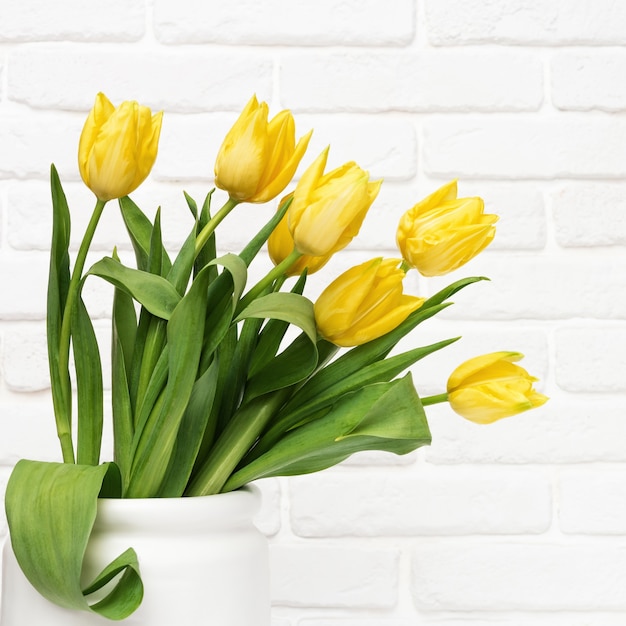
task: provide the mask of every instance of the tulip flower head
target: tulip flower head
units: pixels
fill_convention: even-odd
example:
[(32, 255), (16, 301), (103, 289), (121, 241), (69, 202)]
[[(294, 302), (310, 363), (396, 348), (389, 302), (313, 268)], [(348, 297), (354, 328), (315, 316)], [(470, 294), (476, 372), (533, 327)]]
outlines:
[(350, 162), (324, 175), (328, 152), (327, 147), (305, 172), (295, 188), (293, 201), (288, 211), (288, 225), (298, 251), (309, 256), (328, 256), (342, 249), (356, 236), (371, 205), (378, 194), (382, 181), (369, 182), (369, 172), (362, 170), (355, 162)]
[(470, 359), (455, 369), (449, 378), (447, 387), (449, 403), (453, 410), (463, 417), (478, 424), (487, 424), (542, 405), (547, 401), (548, 397), (535, 391), (532, 384), (537, 381), (524, 368), (514, 363), (524, 357), (521, 353), (504, 351), (487, 354)]
[(162, 121), (162, 112), (152, 115), (149, 108), (132, 101), (126, 101), (116, 108), (102, 93), (98, 93), (93, 107), (85, 123), (79, 140), (78, 159), (79, 171), (84, 182), (102, 202), (128, 195), (144, 181), (152, 169), (156, 158)]
[(402, 216), (397, 231), (397, 242), (405, 262), (425, 276), (439, 276), (455, 270), (469, 261), (487, 246), (492, 240), (495, 234), (495, 223), (499, 216), (484, 213), (484, 204), (482, 198), (457, 198), (457, 188), (456, 181), (452, 181), (418, 203)]
[[(291, 254), (294, 249), (295, 244), (288, 227), (288, 215), (286, 214), (271, 234), (267, 241), (269, 256), (274, 264), (278, 265)], [(297, 261), (290, 266), (286, 272), (287, 276), (298, 276), (306, 269), (309, 275), (321, 269), (330, 259), (332, 255), (322, 256), (318, 256), (302, 255)], [(289, 197), (281, 199), (280, 205), (282, 205)]]
[(377, 258), (347, 270), (332, 282), (322, 293), (314, 305), (316, 323), (321, 336), (338, 346), (347, 347), (359, 345), (380, 337), (394, 329), (423, 304), (424, 299), (403, 294), (403, 280), (405, 273), (399, 267), (401, 260)]
[(290, 112), (285, 110), (277, 114), (272, 120), (268, 122), (268, 105), (264, 102), (259, 103), (255, 95), (250, 100), (225, 138), (217, 156), (215, 166), (215, 185), (228, 192), (230, 197), (241, 202), (264, 203), (274, 198), (283, 191), (292, 178), (307, 148), (312, 130), (295, 143), (295, 122)]

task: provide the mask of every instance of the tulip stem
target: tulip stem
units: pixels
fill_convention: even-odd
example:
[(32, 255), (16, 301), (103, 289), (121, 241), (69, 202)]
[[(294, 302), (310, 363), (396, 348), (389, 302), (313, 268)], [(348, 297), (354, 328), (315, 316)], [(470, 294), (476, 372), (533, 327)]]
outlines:
[(197, 236), (195, 246), (195, 254), (198, 255), (205, 245), (210, 237), (222, 221), (240, 202), (239, 200), (230, 197), (221, 208), (208, 222)]
[(420, 398), (422, 405), (426, 406), (446, 402), (448, 401), (448, 393), (439, 394)]
[(237, 315), (242, 311), (270, 285), (277, 279), (283, 277), (285, 273), (303, 254), (295, 249), (290, 254), (277, 265), (246, 294), (240, 301), (237, 307), (235, 315)]
[[(80, 284), (87, 255), (98, 223), (107, 201), (98, 199), (81, 243), (79, 249), (68, 288), (66, 301), (64, 306), (62, 324), (59, 339), (59, 359), (58, 363), (61, 385), (61, 393), (65, 407), (71, 406), (71, 384), (68, 376), (62, 374), (68, 371), (69, 365), (70, 338), (71, 334), (71, 318), (80, 289)], [(70, 411), (56, 416), (57, 430), (61, 444), (63, 459), (65, 463), (74, 463), (75, 459), (71, 436), (71, 408)]]
[(403, 258), (401, 265), (400, 264), (400, 268), (405, 274), (411, 269), (412, 269), (411, 265), (409, 265)]

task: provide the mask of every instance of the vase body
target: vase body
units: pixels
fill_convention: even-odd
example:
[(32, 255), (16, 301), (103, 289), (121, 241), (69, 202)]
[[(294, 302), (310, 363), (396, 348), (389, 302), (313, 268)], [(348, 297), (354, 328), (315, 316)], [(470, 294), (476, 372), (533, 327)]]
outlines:
[[(253, 524), (251, 520), (261, 504), (258, 489), (248, 487), (237, 492), (194, 498), (99, 500), (97, 517), (87, 550), (83, 569), (84, 583), (88, 584), (110, 562), (130, 546), (137, 552), (144, 589), (142, 605), (121, 624), (131, 626), (270, 626), (269, 563), (267, 540)], [(2, 594), (0, 626), (110, 626), (113, 622), (91, 612), (66, 610), (46, 600), (32, 587), (17, 564), (8, 539), (3, 550)]]

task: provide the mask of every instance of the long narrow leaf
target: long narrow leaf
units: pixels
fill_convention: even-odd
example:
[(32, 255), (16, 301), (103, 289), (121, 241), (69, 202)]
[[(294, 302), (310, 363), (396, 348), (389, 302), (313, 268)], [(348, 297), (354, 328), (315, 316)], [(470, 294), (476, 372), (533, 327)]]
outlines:
[(52, 166), (50, 175), (53, 215), (53, 223), (47, 297), (47, 334), (48, 356), (52, 396), (58, 436), (71, 442), (71, 398), (63, 390), (70, 389), (70, 377), (68, 368), (61, 372), (59, 360), (60, 333), (70, 279), (69, 262), (70, 216), (67, 201), (56, 168)]
[(102, 370), (99, 349), (92, 323), (81, 296), (79, 293), (71, 321), (73, 349), (76, 374), (78, 423), (77, 448), (77, 463), (87, 465), (98, 465), (101, 446), (103, 426), (103, 393)]

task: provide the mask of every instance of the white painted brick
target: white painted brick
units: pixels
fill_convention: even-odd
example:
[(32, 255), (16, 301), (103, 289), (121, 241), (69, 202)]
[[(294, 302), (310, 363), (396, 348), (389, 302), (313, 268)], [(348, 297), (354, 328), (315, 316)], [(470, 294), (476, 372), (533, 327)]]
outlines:
[(555, 331), (555, 350), (556, 354), (555, 375), (559, 387), (567, 391), (580, 392), (626, 392), (626, 378), (623, 374), (626, 370), (626, 329), (622, 327), (596, 325), (592, 327), (560, 328)]
[(17, 42), (49, 40), (94, 41), (136, 41), (144, 34), (146, 14), (145, 4), (140, 0), (115, 0), (105, 3), (86, 3), (79, 0), (64, 0), (53, 3), (43, 0), (4, 1), (0, 13), (0, 41), (13, 41)]
[(51, 163), (55, 164), (62, 177), (78, 178), (77, 155), (78, 140), (84, 121), (83, 116), (44, 112), (23, 115), (9, 114), (0, 116), (0, 145), (8, 147), (0, 152), (0, 178), (15, 177), (19, 178), (34, 177), (48, 179)]
[(314, 132), (306, 155), (304, 159), (305, 165), (311, 163), (324, 148), (330, 144), (331, 148), (328, 160), (327, 171), (349, 161), (355, 161), (363, 168), (369, 171), (373, 179), (382, 177), (386, 180), (405, 180), (414, 178), (417, 170), (417, 139), (414, 126), (410, 121), (402, 118), (390, 118), (372, 115), (337, 115), (299, 115), (296, 120), (298, 127), (305, 130), (313, 128)]
[(427, 173), (440, 177), (509, 178), (528, 178), (547, 179), (561, 177), (587, 178), (598, 177), (622, 177), (626, 175), (626, 165), (621, 157), (626, 138), (626, 120), (618, 117), (572, 115), (568, 116), (546, 115), (539, 117), (522, 115), (507, 117), (450, 116), (427, 119), (424, 123), (424, 166)]
[(429, 611), (454, 610), (492, 611), (513, 610), (581, 610), (626, 610), (626, 598), (623, 591), (626, 580), (626, 571), (623, 566), (626, 550), (623, 545), (594, 544), (546, 544), (524, 542), (504, 543), (484, 542), (462, 545), (452, 542), (417, 547), (413, 555), (413, 595), (419, 609)]
[(47, 355), (45, 323), (30, 323), (17, 325), (3, 325), (3, 336), (2, 369), (5, 384), (10, 390), (18, 392), (35, 392), (49, 389), (49, 376)]
[(62, 458), (55, 427), (55, 423), (51, 399), (47, 402), (37, 400), (32, 402), (25, 397), (19, 400), (1, 404), (2, 418), (0, 422), (0, 464), (13, 464), (22, 458), (61, 462)]
[(410, 474), (381, 474), (361, 469), (351, 472), (329, 471), (317, 476), (307, 476), (290, 479), (291, 523), (295, 534), (305, 537), (392, 536), (494, 534), (531, 534), (545, 532), (551, 523), (551, 485), (548, 477), (541, 472), (515, 469), (511, 470), (465, 467), (462, 472), (455, 468), (436, 468), (419, 466)]
[(622, 78), (626, 70), (626, 51), (619, 50), (560, 53), (553, 58), (551, 69), (552, 91), (552, 101), (558, 109), (587, 111), (594, 109), (606, 111), (618, 111), (626, 109), (626, 86), (623, 85)]
[(626, 34), (623, 28), (626, 18), (626, 7), (621, 3), (610, 0), (501, 0), (497, 2), (484, 2), (480, 0), (426, 0), (426, 15), (429, 40), (436, 45), (453, 45), (473, 43), (509, 43), (558, 45), (575, 43), (593, 45), (621, 44), (626, 43)]
[(582, 246), (597, 246), (626, 245), (626, 185), (620, 183), (590, 182), (580, 184), (571, 182), (550, 193), (550, 199), (555, 227), (555, 236), (560, 245), (569, 247)]
[[(261, 99), (267, 99), (271, 93), (272, 59), (263, 53), (239, 50), (227, 53), (208, 50), (171, 48), (167, 50), (142, 48), (130, 51), (113, 47), (103, 50), (89, 46), (43, 45), (16, 49), (10, 55), (8, 63), (9, 71), (7, 94), (10, 99), (35, 107), (86, 110), (92, 107), (96, 92), (103, 91), (115, 105), (124, 100), (133, 99), (153, 108), (187, 112), (241, 108), (254, 92)], [(72, 75), (72, 82), (64, 80), (68, 75)]]
[[(437, 612), (430, 614), (420, 613), (419, 626), (623, 626), (624, 620), (623, 613), (581, 612), (560, 611), (556, 612), (492, 612), (478, 613), (473, 611), (468, 613), (455, 611), (456, 617), (443, 616)], [(394, 626), (394, 624), (385, 625), (383, 626)], [(371, 626), (378, 626), (377, 622)], [(336, 626), (342, 626), (339, 622)], [(402, 622), (399, 626), (405, 626)]]
[[(37, 253), (1, 253), (0, 258), (0, 293), (4, 294), (0, 301), (0, 320), (36, 320), (45, 318), (46, 290), (48, 271), (48, 260), (46, 255)], [(23, 287), (28, 284), (28, 288)]]
[[(328, 618), (322, 619), (303, 619), (298, 622), (298, 626), (415, 626), (415, 622), (382, 617), (376, 618), (372, 618), (368, 617), (357, 619)], [(420, 626), (422, 622), (420, 617)]]
[(559, 518), (561, 530), (566, 533), (597, 534), (604, 535), (609, 534), (626, 535), (626, 492), (624, 488), (624, 471), (620, 469), (577, 469), (562, 470), (559, 483), (560, 492), (559, 507)]
[(281, 492), (279, 479), (265, 479), (254, 482), (261, 492), (261, 509), (256, 515), (254, 521), (255, 525), (267, 536), (272, 536), (279, 532), (281, 525)]
[(585, 399), (566, 397), (549, 389), (541, 389), (550, 396), (549, 402), (540, 408), (485, 426), (473, 424), (457, 415), (446, 405), (431, 406), (427, 408), (433, 443), (422, 452), (429, 462), (440, 464), (487, 463), (524, 464), (528, 463), (553, 464), (604, 462), (626, 462), (626, 450), (623, 444), (626, 433), (623, 402), (618, 398), (613, 401), (609, 398)]
[(394, 548), (385, 550), (349, 547), (343, 544), (306, 544), (280, 543), (269, 546), (272, 577), (271, 586), (273, 604), (281, 606), (308, 607), (336, 607), (372, 609), (388, 608), (396, 604), (398, 577), (398, 553)]
[(327, 0), (312, 2), (308, 0), (293, 0), (287, 3), (276, 0), (269, 0), (261, 4), (252, 0), (236, 0), (225, 3), (218, 0), (183, 0), (174, 4), (165, 0), (156, 0), (154, 4), (155, 31), (158, 39), (165, 43), (185, 44), (190, 43), (266, 44), (273, 45), (280, 44), (304, 46), (347, 45), (404, 45), (412, 40), (415, 28), (415, 5), (411, 0), (398, 0), (386, 6), (384, 11), (376, 0), (349, 0), (340, 4)]
[(626, 313), (626, 299), (616, 298), (615, 293), (626, 293), (626, 276), (622, 270), (623, 260), (617, 255), (607, 254), (593, 254), (565, 254), (547, 253), (539, 255), (506, 254), (499, 252), (488, 252), (480, 255), (465, 266), (446, 276), (429, 281), (429, 286), (433, 291), (463, 276), (488, 276), (492, 281), (474, 284), (454, 296), (455, 305), (441, 314), (445, 318), (482, 320), (489, 319), (565, 319), (579, 317), (602, 319), (622, 319)]
[(390, 111), (394, 110), (425, 111), (526, 111), (538, 109), (543, 98), (543, 67), (539, 58), (526, 52), (506, 51), (496, 55), (488, 51), (461, 52), (454, 50), (438, 50), (406, 54), (341, 51), (327, 54), (311, 53), (285, 55), (281, 57), (281, 101), (288, 107), (297, 111)]

